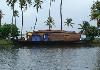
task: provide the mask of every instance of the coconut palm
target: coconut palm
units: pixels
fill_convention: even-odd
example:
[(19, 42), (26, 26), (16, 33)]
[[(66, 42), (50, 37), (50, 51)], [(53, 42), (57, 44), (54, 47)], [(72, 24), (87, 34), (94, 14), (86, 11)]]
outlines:
[(14, 12), (15, 24), (16, 26), (16, 17), (19, 17), (19, 13), (16, 9)]
[(83, 23), (78, 25), (80, 25), (80, 28), (77, 28), (81, 30), (81, 34), (86, 34), (87, 32), (87, 30), (89, 30), (90, 25), (88, 21), (83, 21)]
[(91, 8), (91, 14), (90, 17), (91, 15), (91, 20), (92, 20), (96, 19), (97, 21), (97, 27), (100, 27), (100, 1), (97, 0), (96, 3), (95, 1)]
[(12, 10), (13, 10), (12, 22), (13, 25), (13, 20), (14, 14), (15, 2), (16, 4), (17, 0), (6, 0), (8, 7), (10, 5)]
[[(49, 11), (49, 15), (48, 20), (52, 18), (51, 15), (51, 6), (52, 2), (55, 2), (55, 0), (50, 0), (50, 4)], [(51, 27), (52, 29), (52, 25), (47, 23), (48, 26), (49, 24), (49, 31)]]
[(39, 7), (41, 10), (41, 4), (44, 2), (40, 0), (35, 0), (34, 3), (35, 1), (34, 8), (35, 6), (38, 14)]
[(55, 0), (50, 0), (50, 3), (49, 14), (50, 12), (52, 2), (55, 2)]
[[(34, 0), (34, 6), (36, 9), (38, 15), (39, 7), (41, 10), (41, 6), (43, 2), (42, 0)], [(34, 30), (37, 22), (37, 15), (36, 18), (35, 23)]]
[(55, 2), (55, 0), (50, 0), (50, 5), (49, 12), (49, 16), (51, 16), (51, 6), (52, 2)]
[(32, 0), (19, 0), (19, 4), (22, 12), (22, 24), (21, 33), (21, 37), (22, 39), (22, 35), (23, 25), (23, 10), (27, 9), (27, 7), (28, 3), (30, 6), (32, 2), (30, 1)]
[(74, 23), (72, 23), (72, 19), (71, 18), (67, 18), (65, 22), (64, 22), (66, 27), (66, 24), (69, 28), (70, 25), (72, 28)]
[(4, 14), (3, 15), (2, 10), (0, 10), (0, 27), (1, 25), (1, 21)]
[(26, 9), (27, 9), (27, 5), (32, 5), (32, 0), (19, 0), (19, 3), (21, 10)]
[(93, 26), (90, 25), (89, 22), (85, 21), (83, 21), (83, 24), (79, 24), (80, 26), (81, 27), (77, 29), (81, 29), (81, 34), (85, 34), (86, 36), (86, 40), (94, 40), (95, 37), (98, 36), (98, 31), (97, 27)]
[(53, 19), (50, 15), (47, 20), (45, 22), (48, 27), (49, 25), (49, 30), (51, 30), (52, 26), (55, 24)]

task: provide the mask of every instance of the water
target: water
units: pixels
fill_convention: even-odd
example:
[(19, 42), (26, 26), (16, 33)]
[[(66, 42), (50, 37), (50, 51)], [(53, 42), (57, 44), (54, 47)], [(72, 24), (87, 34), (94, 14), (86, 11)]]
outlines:
[(59, 45), (60, 46), (55, 45), (53, 46), (31, 46), (33, 47), (27, 46), (29, 47), (25, 46), (23, 47), (19, 46), (22, 48), (5, 49), (1, 48), (0, 51), (0, 70), (100, 70), (100, 46), (98, 46), (92, 45), (94, 46), (88, 45), (80, 45), (82, 46), (74, 45), (67, 45), (63, 46)]

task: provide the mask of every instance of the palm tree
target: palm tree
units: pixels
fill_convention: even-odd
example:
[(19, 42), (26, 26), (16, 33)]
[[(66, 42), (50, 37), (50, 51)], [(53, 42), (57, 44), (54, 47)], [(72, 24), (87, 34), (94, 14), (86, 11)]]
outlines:
[(16, 9), (14, 12), (15, 24), (16, 26), (16, 17), (19, 17), (19, 13)]
[(40, 0), (35, 0), (34, 3), (35, 1), (34, 8), (35, 6), (38, 14), (39, 7), (41, 10), (41, 4), (44, 2)]
[(67, 18), (65, 22), (64, 22), (66, 27), (66, 24), (69, 28), (70, 25), (72, 28), (74, 23), (72, 23), (72, 19), (71, 18)]
[(1, 21), (4, 14), (3, 15), (2, 10), (0, 10), (0, 28), (1, 26)]
[[(52, 20), (53, 22), (53, 18), (51, 16), (51, 6), (52, 2), (55, 2), (55, 0), (50, 0), (50, 4), (49, 11), (49, 15), (48, 20)], [(51, 23), (47, 23), (48, 26), (49, 24), (49, 31), (51, 27), (52, 29), (52, 21)]]
[(13, 10), (12, 22), (13, 25), (13, 20), (14, 14), (15, 2), (16, 4), (17, 0), (7, 0), (5, 1), (9, 4), (6, 4), (9, 6), (10, 5), (12, 10)]
[(61, 0), (60, 7), (60, 12), (61, 24), (61, 31), (62, 29), (62, 0)]
[[(35, 2), (34, 7), (36, 7), (37, 14), (38, 14), (39, 7), (41, 10), (41, 6), (43, 2), (44, 1), (39, 0), (35, 0), (34, 2), (34, 4)], [(34, 30), (37, 22), (37, 15), (36, 17), (35, 23)]]
[(83, 21), (83, 23), (78, 25), (80, 25), (80, 28), (77, 29), (81, 29), (81, 34), (86, 34), (87, 32), (87, 30), (89, 30), (90, 25), (88, 21)]
[(49, 15), (50, 17), (51, 7), (52, 2), (55, 2), (55, 0), (50, 0), (50, 6), (49, 11)]
[(21, 39), (22, 37), (23, 24), (23, 10), (28, 8), (27, 7), (28, 3), (30, 6), (32, 2), (30, 1), (32, 0), (19, 0), (19, 4), (22, 12), (22, 23), (21, 34)]
[(83, 21), (83, 24), (79, 24), (81, 28), (79, 28), (77, 29), (81, 29), (81, 34), (85, 34), (86, 36), (86, 40), (92, 40), (90, 41), (94, 40), (95, 37), (98, 36), (98, 31), (97, 27), (93, 26), (90, 25), (89, 22), (85, 21)]
[(21, 10), (26, 9), (27, 9), (27, 5), (32, 5), (32, 0), (19, 0), (19, 3)]
[(100, 25), (100, 1), (97, 0), (96, 3), (95, 1), (91, 8), (91, 13), (90, 17), (91, 15), (91, 20), (92, 20), (96, 19), (97, 21), (97, 26), (99, 29)]
[(49, 30), (51, 30), (53, 24), (54, 25), (55, 24), (53, 19), (50, 15), (47, 20), (44, 22), (48, 24), (45, 24), (49, 26)]

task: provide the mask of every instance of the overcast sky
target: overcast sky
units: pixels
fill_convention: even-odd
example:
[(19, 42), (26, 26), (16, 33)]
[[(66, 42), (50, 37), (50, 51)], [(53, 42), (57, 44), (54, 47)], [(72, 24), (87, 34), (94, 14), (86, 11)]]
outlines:
[[(73, 28), (69, 27), (69, 28), (66, 26), (67, 27), (63, 26), (63, 30), (73, 31), (77, 31), (78, 33), (79, 29), (78, 31), (79, 25), (77, 25), (83, 22), (81, 21), (89, 21), (90, 19), (89, 14), (90, 16), (90, 7), (92, 6), (93, 2), (93, 1), (97, 1), (95, 0), (63, 0), (63, 8), (62, 6), (63, 12), (62, 10), (63, 16), (63, 25), (66, 18), (72, 18), (74, 23), (76, 23), (73, 26)], [(39, 9), (38, 17), (38, 21), (36, 26), (36, 30), (41, 30), (48, 29), (48, 25), (47, 27), (45, 23), (44, 23), (46, 20), (48, 16), (49, 6), (49, 0), (44, 0), (44, 3), (42, 5), (42, 9)], [(23, 32), (25, 33), (27, 31), (32, 31), (34, 26), (36, 15), (36, 10), (33, 6), (29, 8), (25, 11), (24, 12), (24, 25)], [(59, 31), (60, 27), (60, 14), (59, 12), (60, 8), (59, 10), (60, 4), (60, 0), (56, 0), (54, 1), (56, 2), (52, 3), (51, 11), (51, 15), (54, 19), (55, 21), (55, 27), (54, 25), (52, 29), (58, 29)], [(12, 11), (10, 7), (8, 5), (7, 7), (6, 0), (1, 0), (0, 3), (0, 8), (3, 12), (5, 14), (2, 20), (2, 23), (11, 23)], [(20, 30), (21, 26), (21, 13), (19, 13), (20, 17), (18, 18), (17, 19), (17, 25), (19, 28)], [(15, 9), (19, 10), (19, 12), (21, 12), (19, 7), (17, 3)], [(90, 23), (93, 25), (95, 25), (95, 23), (93, 22)]]

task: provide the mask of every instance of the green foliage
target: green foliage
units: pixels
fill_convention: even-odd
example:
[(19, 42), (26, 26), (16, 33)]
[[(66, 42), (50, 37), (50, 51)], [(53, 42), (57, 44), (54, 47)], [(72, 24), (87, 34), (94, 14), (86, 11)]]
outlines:
[(11, 30), (11, 37), (15, 37), (19, 36), (20, 31), (19, 33), (17, 26), (16, 28), (16, 25), (12, 24), (11, 26), (10, 24)]
[(13, 24), (5, 24), (1, 26), (0, 29), (0, 37), (1, 39), (5, 39), (11, 37), (17, 37), (19, 34), (18, 28)]
[(91, 20), (92, 20), (96, 19), (97, 21), (97, 25), (99, 28), (100, 24), (100, 1), (97, 0), (96, 3), (95, 1), (91, 8), (91, 13), (90, 17), (91, 15)]
[(35, 4), (34, 3), (34, 8), (35, 6), (38, 13), (38, 9), (41, 8), (41, 4), (44, 2), (40, 0), (34, 0)]
[(88, 23), (90, 22), (84, 21), (83, 20), (83, 24), (79, 24), (81, 28), (78, 29), (81, 29), (81, 33), (86, 35), (86, 40), (91, 40), (91, 41), (95, 39), (96, 36), (98, 36), (98, 28), (94, 26), (92, 26)]
[(14, 7), (14, 4), (18, 1), (16, 0), (6, 0), (8, 6), (9, 4), (13, 10)]
[[(13, 10), (14, 8), (14, 6), (17, 1), (19, 1), (19, 4), (22, 11), (22, 8), (27, 8), (27, 4), (31, 5), (32, 1), (33, 0), (6, 0), (8, 6), (9, 4)], [(13, 11), (14, 13), (14, 10)]]
[(0, 45), (9, 45), (14, 43), (10, 40), (4, 39), (0, 39)]
[(91, 19), (97, 19), (98, 17), (99, 15), (100, 17), (100, 1), (97, 0), (96, 3), (95, 1), (91, 8)]
[(19, 17), (19, 13), (18, 10), (14, 10), (14, 17)]
[(81, 33), (85, 34), (86, 33), (86, 29), (87, 31), (89, 26), (90, 28), (90, 26), (89, 22), (85, 21), (84, 20), (82, 24), (79, 24), (81, 28), (77, 28), (80, 29), (81, 29)]
[(27, 5), (29, 4), (30, 6), (32, 4), (32, 0), (19, 0), (19, 4), (22, 11), (23, 8), (27, 9)]
[(15, 19), (15, 26), (16, 24), (16, 17), (19, 17), (19, 14), (18, 10), (15, 10), (14, 13), (14, 15), (13, 15)]
[(74, 23), (72, 23), (72, 19), (71, 18), (67, 18), (65, 22), (64, 22), (66, 27), (66, 24), (69, 28), (70, 25), (72, 28)]
[(49, 26), (49, 30), (51, 30), (53, 24), (54, 25), (55, 24), (53, 19), (50, 15), (47, 20), (44, 22), (48, 24), (45, 24)]
[(4, 39), (8, 37), (10, 32), (10, 24), (3, 24), (5, 25), (1, 26), (1, 38), (5, 38)]

